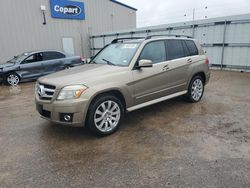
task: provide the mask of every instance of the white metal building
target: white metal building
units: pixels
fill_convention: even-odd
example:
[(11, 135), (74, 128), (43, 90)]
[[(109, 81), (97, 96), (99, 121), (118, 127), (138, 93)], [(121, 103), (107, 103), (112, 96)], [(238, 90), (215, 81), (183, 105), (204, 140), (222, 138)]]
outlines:
[(16, 55), (26, 51), (31, 51), (35, 50), (48, 49), (64, 50), (84, 57), (88, 57), (90, 52), (89, 41), (89, 36), (92, 33), (96, 33), (111, 32), (116, 30), (131, 29), (136, 28), (136, 9), (114, 0), (74, 0), (76, 3), (66, 0), (1, 0), (0, 5), (1, 9), (0, 14), (0, 63), (2, 63)]
[(175, 34), (192, 36), (200, 42), (206, 51), (212, 66), (217, 67), (221, 69), (236, 69), (244, 71), (250, 71), (250, 14), (245, 14), (243, 15), (238, 15), (225, 17), (221, 17), (212, 19), (197, 20), (194, 22), (183, 22), (163, 25), (126, 30), (113, 32), (101, 33), (95, 33), (91, 38), (91, 43), (92, 55), (97, 53), (104, 45), (110, 43), (114, 39), (118, 37), (144, 37), (148, 35), (161, 34)]

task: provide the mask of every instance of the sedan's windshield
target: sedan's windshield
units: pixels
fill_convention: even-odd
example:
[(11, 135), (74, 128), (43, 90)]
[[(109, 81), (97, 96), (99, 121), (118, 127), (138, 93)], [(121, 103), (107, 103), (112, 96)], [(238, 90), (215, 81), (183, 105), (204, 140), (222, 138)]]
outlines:
[(99, 64), (105, 64), (121, 66), (128, 66), (134, 55), (139, 46), (139, 43), (115, 43), (117, 44), (112, 44), (108, 46), (99, 53), (91, 62)]
[(13, 56), (15, 57), (7, 62), (14, 63), (19, 62), (20, 61), (27, 57), (29, 54), (30, 53), (22, 53), (22, 54), (15, 56)]

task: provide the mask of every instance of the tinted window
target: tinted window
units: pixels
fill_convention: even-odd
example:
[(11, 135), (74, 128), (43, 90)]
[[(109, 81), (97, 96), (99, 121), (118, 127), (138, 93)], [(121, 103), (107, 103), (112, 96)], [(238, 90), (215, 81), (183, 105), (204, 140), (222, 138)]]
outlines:
[(22, 63), (22, 64), (31, 63), (38, 62), (43, 60), (43, 54), (41, 53), (37, 53), (33, 54), (26, 58)]
[(43, 55), (43, 60), (49, 60), (58, 59), (65, 58), (65, 55), (61, 53), (57, 52), (44, 52)]
[(188, 49), (186, 44), (184, 40), (182, 40), (183, 49), (184, 49), (185, 56), (189, 56), (190, 54), (189, 49)]
[(182, 43), (182, 41), (180, 40), (167, 40), (166, 43), (167, 49), (166, 47), (167, 56), (167, 60), (171, 60), (180, 58), (185, 57), (185, 54), (184, 49)]
[(188, 53), (189, 56), (198, 55), (198, 50), (194, 42), (195, 41), (187, 40), (185, 42), (189, 51), (189, 55)]
[(157, 42), (152, 42), (146, 45), (143, 50), (140, 56), (139, 60), (146, 59), (148, 60), (152, 60), (153, 63), (156, 63), (166, 61), (166, 58), (165, 45), (163, 41), (155, 41)]

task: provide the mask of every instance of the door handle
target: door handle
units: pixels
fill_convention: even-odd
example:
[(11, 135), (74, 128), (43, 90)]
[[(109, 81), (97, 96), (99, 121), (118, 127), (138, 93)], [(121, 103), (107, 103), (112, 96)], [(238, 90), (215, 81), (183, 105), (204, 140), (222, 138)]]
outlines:
[(192, 63), (192, 59), (190, 57), (187, 61), (188, 63)]
[(169, 70), (169, 65), (165, 65), (162, 70), (165, 71)]

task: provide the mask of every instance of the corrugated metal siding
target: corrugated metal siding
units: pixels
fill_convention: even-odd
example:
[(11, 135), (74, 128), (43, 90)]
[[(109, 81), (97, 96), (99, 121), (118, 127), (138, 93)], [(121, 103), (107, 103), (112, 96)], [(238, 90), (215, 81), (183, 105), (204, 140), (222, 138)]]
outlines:
[[(132, 29), (136, 27), (136, 12), (130, 9), (107, 0), (84, 0), (85, 8), (86, 20), (69, 20), (55, 19), (51, 18), (49, 0), (1, 0), (0, 3), (1, 10), (0, 15), (0, 61), (1, 63), (22, 52), (44, 49), (51, 49), (62, 50), (62, 37), (72, 37), (74, 40), (75, 53), (78, 55), (89, 56), (90, 47), (89, 40), (89, 34), (94, 33), (110, 32), (115, 30), (128, 29)], [(46, 11), (47, 25), (43, 25), (43, 17), (40, 9), (40, 5), (45, 5), (47, 9)], [(111, 13), (113, 16), (113, 22), (112, 20)]]
[[(205, 51), (206, 51), (211, 63), (215, 66), (224, 68), (246, 70), (250, 70), (250, 33), (249, 35), (250, 27), (250, 14), (245, 14), (247, 15), (242, 15), (225, 17), (212, 19), (201, 20), (195, 21), (194, 37), (204, 46)], [(92, 45), (93, 49), (92, 50), (93, 54), (97, 53), (100, 48), (109, 43), (112, 39), (116, 38), (118, 33), (120, 37), (132, 37), (130, 36), (139, 37), (144, 37), (150, 34), (170, 34), (185, 35), (192, 36), (193, 29), (192, 26), (192, 22), (181, 23), (177, 23), (157, 26), (141, 28), (130, 30), (118, 31), (111, 33), (94, 34), (92, 37), (93, 44)], [(105, 41), (105, 45), (103, 42), (103, 37)]]

